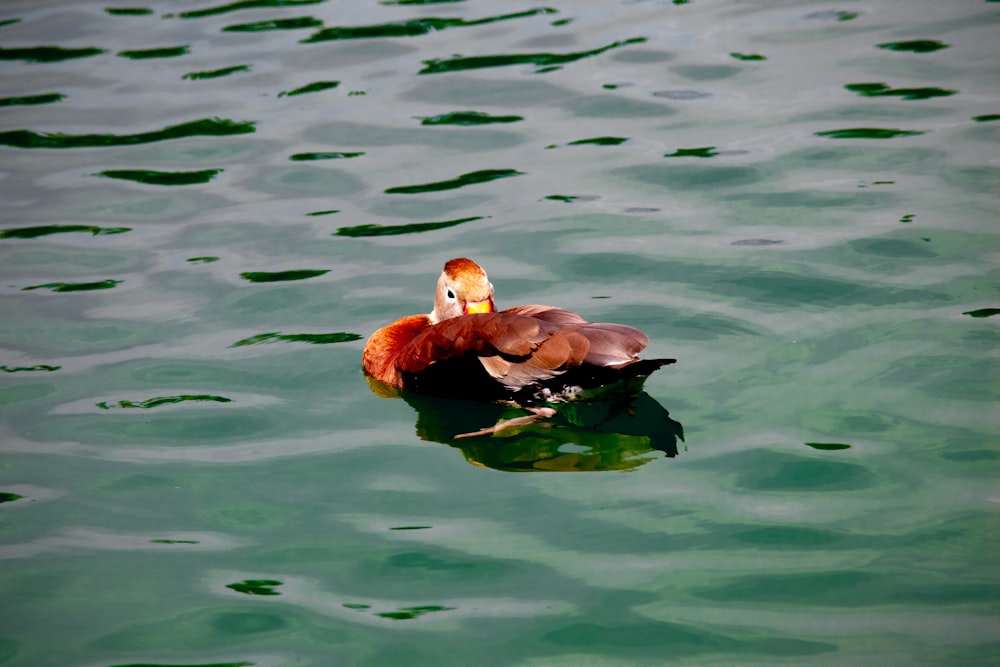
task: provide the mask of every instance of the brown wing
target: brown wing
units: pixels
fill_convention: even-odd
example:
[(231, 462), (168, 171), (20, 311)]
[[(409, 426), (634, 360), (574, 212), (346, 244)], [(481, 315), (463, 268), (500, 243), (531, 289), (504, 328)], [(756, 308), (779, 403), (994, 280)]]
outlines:
[(574, 312), (551, 306), (543, 305), (525, 305), (504, 310), (503, 313), (511, 313), (533, 317), (537, 319), (567, 327), (587, 324), (587, 321), (581, 316)]
[(505, 311), (526, 315), (559, 325), (563, 331), (570, 330), (576, 331), (587, 339), (589, 345), (583, 363), (601, 366), (614, 366), (631, 362), (648, 344), (648, 337), (637, 329), (623, 325), (610, 323), (590, 323), (576, 313), (551, 306), (531, 305), (512, 308)]
[(618, 366), (632, 362), (637, 356), (648, 344), (648, 337), (637, 329), (623, 325), (608, 323), (587, 323), (579, 329), (580, 333), (587, 337), (590, 347), (584, 363), (600, 366)]
[(487, 372), (506, 387), (515, 391), (528, 385), (553, 378), (572, 368), (587, 364), (614, 367), (630, 364), (649, 341), (645, 335), (633, 328), (618, 324), (589, 323), (576, 313), (553, 307), (533, 305), (514, 308), (497, 313), (469, 315), (451, 319), (429, 327), (418, 335), (401, 351), (397, 362), (400, 369), (408, 373), (419, 373), (435, 362), (466, 355), (476, 355)]
[(400, 369), (409, 373), (418, 373), (433, 363), (468, 354), (474, 354), (479, 356), (506, 355), (514, 357), (528, 357), (540, 343), (550, 337), (556, 327), (535, 318), (503, 312), (497, 313), (475, 314), (449, 319), (427, 328), (418, 335), (400, 352), (397, 362)]

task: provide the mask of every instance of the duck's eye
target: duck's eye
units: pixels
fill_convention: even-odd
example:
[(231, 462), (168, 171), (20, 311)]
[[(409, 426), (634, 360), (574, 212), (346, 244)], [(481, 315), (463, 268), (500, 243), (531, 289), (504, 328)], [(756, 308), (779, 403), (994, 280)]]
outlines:
[(456, 298), (454, 292), (450, 289), (448, 289), (447, 294), (448, 299), (453, 300)]

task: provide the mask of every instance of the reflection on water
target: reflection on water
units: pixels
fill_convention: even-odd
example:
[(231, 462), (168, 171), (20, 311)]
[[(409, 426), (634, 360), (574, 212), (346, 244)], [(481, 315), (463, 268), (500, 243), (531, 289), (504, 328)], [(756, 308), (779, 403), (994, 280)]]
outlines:
[(255, 129), (254, 122), (237, 122), (227, 119), (214, 118), (197, 120), (169, 127), (159, 130), (127, 135), (103, 134), (72, 135), (60, 133), (39, 133), (29, 130), (15, 130), (0, 133), (0, 145), (22, 148), (77, 148), (123, 146), (157, 142), (196, 136), (223, 136), (253, 133)]
[(328, 41), (373, 38), (414, 37), (451, 28), (483, 25), (513, 19), (530, 17), (535, 15), (556, 13), (555, 9), (541, 8), (511, 14), (486, 17), (474, 20), (466, 20), (458, 18), (435, 18), (431, 17), (377, 25), (343, 26), (324, 28), (301, 42), (308, 43)]
[(494, 469), (515, 472), (542, 471), (578, 472), (587, 471), (632, 470), (655, 459), (654, 452), (659, 451), (671, 458), (678, 455), (678, 440), (684, 441), (683, 426), (670, 417), (668, 410), (645, 392), (621, 397), (616, 400), (551, 404), (555, 411), (551, 416), (523, 419), (529, 412), (517, 406), (433, 397), (402, 391), (382, 384), (365, 376), (373, 393), (383, 398), (401, 398), (417, 412), (416, 434), (420, 439), (446, 444), (459, 449), (470, 463)]

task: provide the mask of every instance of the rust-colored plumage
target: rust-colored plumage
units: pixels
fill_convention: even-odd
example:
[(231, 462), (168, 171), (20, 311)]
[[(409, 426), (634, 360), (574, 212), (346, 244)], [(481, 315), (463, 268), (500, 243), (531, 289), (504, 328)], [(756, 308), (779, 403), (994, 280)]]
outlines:
[(509, 399), (524, 403), (572, 399), (580, 391), (646, 376), (674, 359), (640, 360), (637, 355), (649, 344), (644, 333), (625, 325), (588, 322), (575, 313), (551, 306), (535, 305), (520, 306), (496, 312), (492, 286), (484, 270), (470, 259), (458, 258), (447, 262), (437, 284), (434, 310), (428, 315), (410, 315), (376, 331), (367, 341), (363, 355), (363, 370), (377, 381), (396, 388), (438, 395), (490, 400)]

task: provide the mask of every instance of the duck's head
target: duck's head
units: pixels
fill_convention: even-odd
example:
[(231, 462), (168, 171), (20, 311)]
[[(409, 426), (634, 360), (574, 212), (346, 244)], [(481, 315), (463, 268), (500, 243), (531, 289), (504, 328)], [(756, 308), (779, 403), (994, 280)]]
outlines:
[(474, 261), (464, 258), (458, 258), (447, 261), (437, 283), (434, 308), (429, 317), (434, 324), (444, 320), (468, 314), (494, 312), (493, 288), (485, 271)]

